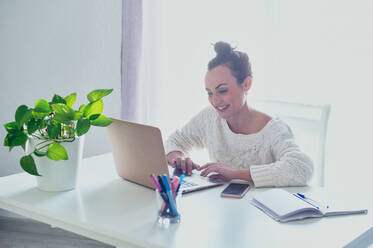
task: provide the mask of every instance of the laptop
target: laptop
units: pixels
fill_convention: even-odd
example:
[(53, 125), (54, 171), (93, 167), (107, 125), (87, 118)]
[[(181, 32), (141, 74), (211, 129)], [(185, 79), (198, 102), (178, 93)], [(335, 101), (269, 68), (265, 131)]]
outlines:
[[(113, 123), (107, 127), (108, 135), (117, 173), (121, 177), (127, 180), (144, 186), (149, 188), (156, 189), (150, 177), (151, 174), (160, 175), (165, 174), (169, 177), (181, 174), (180, 170), (174, 169), (170, 166), (168, 166), (160, 130), (156, 127), (136, 123), (112, 118)], [(182, 184), (179, 189), (183, 194), (217, 186), (223, 185), (225, 181), (217, 180), (213, 180), (199, 175), (199, 172), (193, 171), (192, 176), (185, 176)]]

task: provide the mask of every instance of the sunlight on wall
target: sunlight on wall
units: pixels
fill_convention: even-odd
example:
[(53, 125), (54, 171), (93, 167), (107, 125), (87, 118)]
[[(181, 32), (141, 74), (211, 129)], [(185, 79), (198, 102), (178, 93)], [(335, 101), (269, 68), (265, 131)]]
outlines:
[(372, 168), (370, 154), (373, 133), (371, 129), (373, 122), (370, 109), (373, 104), (370, 95), (371, 74), (370, 69), (373, 52), (373, 34), (372, 21), (373, 2), (361, 1), (357, 4), (346, 1), (280, 1), (276, 0), (256, 1), (209, 1), (171, 1), (164, 5), (163, 78), (162, 90), (164, 94), (161, 109), (165, 110), (161, 116), (162, 130), (165, 136), (188, 120), (208, 103), (204, 87), (204, 78), (208, 62), (215, 54), (211, 44), (220, 40), (231, 42), (239, 50), (247, 52), (253, 65), (254, 83), (250, 94), (254, 96), (308, 103), (332, 103), (327, 140), (326, 159), (326, 185), (342, 180), (351, 180), (359, 184), (370, 179)]

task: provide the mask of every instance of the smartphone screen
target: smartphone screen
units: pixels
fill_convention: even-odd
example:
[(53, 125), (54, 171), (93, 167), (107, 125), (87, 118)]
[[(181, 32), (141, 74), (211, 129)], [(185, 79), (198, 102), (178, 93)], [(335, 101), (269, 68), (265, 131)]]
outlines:
[(230, 183), (221, 193), (221, 196), (224, 197), (242, 198), (246, 193), (249, 190), (250, 186), (249, 184), (234, 183)]

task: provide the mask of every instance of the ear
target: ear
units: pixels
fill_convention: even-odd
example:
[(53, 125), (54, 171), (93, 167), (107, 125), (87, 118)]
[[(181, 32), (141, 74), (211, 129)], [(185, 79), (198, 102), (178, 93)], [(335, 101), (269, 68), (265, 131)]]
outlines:
[(252, 85), (252, 79), (249, 75), (248, 77), (246, 77), (242, 85), (243, 86), (243, 90), (247, 93), (250, 89)]

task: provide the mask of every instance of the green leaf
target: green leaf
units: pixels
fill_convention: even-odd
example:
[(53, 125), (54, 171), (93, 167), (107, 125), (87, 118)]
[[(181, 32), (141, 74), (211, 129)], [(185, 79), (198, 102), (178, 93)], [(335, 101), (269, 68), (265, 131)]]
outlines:
[(101, 114), (94, 114), (90, 116), (89, 119), (89, 120), (93, 120), (97, 119), (100, 115)]
[(17, 125), (19, 129), (32, 117), (32, 110), (28, 110), (27, 106), (26, 105), (22, 105), (18, 107), (15, 114), (15, 118)]
[(79, 112), (84, 112), (85, 104), (82, 104), (79, 108)]
[(88, 132), (88, 131), (90, 127), (90, 122), (89, 120), (85, 118), (82, 118), (78, 120), (76, 130), (78, 136), (81, 136)]
[(34, 109), (32, 112), (35, 119), (45, 119), (43, 118), (47, 116), (51, 113), (49, 112), (36, 112)]
[(52, 100), (51, 104), (55, 104), (60, 103), (66, 104), (66, 100), (60, 96), (56, 94), (55, 94), (52, 99)]
[(52, 122), (48, 125), (47, 126), (47, 132), (49, 137), (53, 139), (56, 139), (61, 132), (61, 124), (57, 122)]
[(75, 111), (70, 107), (65, 104), (59, 103), (57, 104), (53, 104), (52, 107), (55, 113), (54, 114), (54, 120), (65, 124), (69, 124), (72, 120), (74, 120), (75, 115)]
[(9, 134), (7, 135), (6, 136), (4, 139), (3, 145), (5, 146), (9, 146), (10, 147), (9, 137), (10, 135)]
[(32, 175), (38, 176), (42, 176), (38, 173), (33, 157), (32, 159), (31, 153), (30, 155), (24, 156), (21, 158), (20, 163), (23, 170)]
[(90, 121), (91, 125), (96, 126), (105, 127), (109, 125), (114, 121), (112, 120), (107, 117), (103, 115), (100, 115), (97, 119)]
[(79, 120), (83, 115), (83, 113), (76, 111), (75, 110), (74, 120)]
[(47, 157), (55, 161), (66, 160), (68, 160), (68, 156), (66, 151), (64, 147), (60, 144), (58, 143), (54, 143), (48, 146)]
[(26, 105), (22, 105), (18, 107), (15, 114), (15, 119), (17, 123), (18, 125), (18, 123), (23, 116), (28, 110), (28, 107)]
[(42, 99), (40, 99), (35, 102), (35, 107), (34, 111), (36, 112), (47, 113), (47, 114), (51, 113), (51, 109), (49, 104), (46, 100)]
[(6, 137), (5, 138), (4, 142), (4, 146), (9, 146), (11, 147), (16, 146), (20, 146), (25, 145), (26, 142), (28, 137), (27, 136), (23, 131), (19, 131), (15, 133), (8, 133)]
[(19, 131), (19, 129), (16, 123), (17, 122), (10, 122), (5, 124), (4, 125), (4, 126), (7, 132), (12, 133)]
[(73, 93), (69, 95), (64, 98), (66, 102), (66, 104), (70, 107), (72, 107), (74, 104), (76, 100), (77, 94), (75, 93)]
[(25, 114), (21, 120), (20, 127), (20, 128), (29, 121), (32, 117), (32, 109), (29, 109)]
[(97, 100), (99, 101), (89, 103), (84, 109), (84, 117), (89, 118), (90, 118), (90, 116), (97, 114), (101, 114), (103, 110), (103, 101), (101, 100)]
[(91, 92), (87, 95), (87, 99), (91, 102), (93, 102), (99, 100), (105, 96), (110, 94), (113, 90), (114, 89), (97, 89), (99, 90), (95, 90)]
[(47, 121), (42, 119), (38, 119), (36, 120), (37, 124), (36, 124), (38, 129), (44, 129), (49, 121)]
[(27, 130), (28, 134), (31, 134), (35, 132), (38, 128), (38, 123), (40, 123), (33, 118), (31, 118), (29, 122), (27, 124)]

